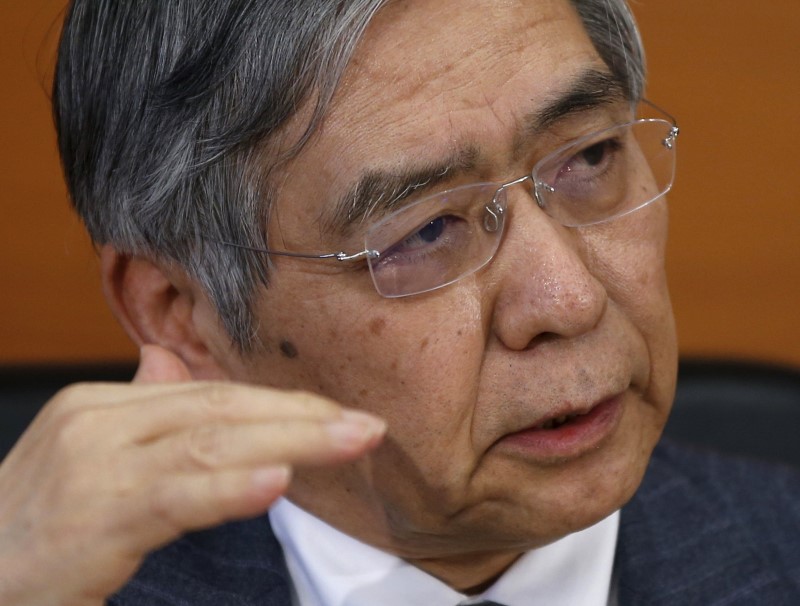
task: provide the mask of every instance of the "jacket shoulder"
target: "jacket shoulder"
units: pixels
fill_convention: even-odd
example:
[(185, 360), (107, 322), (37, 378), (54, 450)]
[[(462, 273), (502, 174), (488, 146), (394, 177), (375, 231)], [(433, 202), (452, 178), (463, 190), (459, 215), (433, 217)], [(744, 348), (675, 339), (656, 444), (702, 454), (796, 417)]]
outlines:
[(108, 599), (109, 606), (284, 606), (291, 603), (290, 587), (281, 548), (272, 532), (268, 517), (264, 515), (256, 519), (230, 523), (204, 531), (188, 534), (148, 556), (135, 576), (116, 594)]
[(616, 565), (621, 599), (619, 604), (766, 604), (800, 604), (800, 470), (690, 449), (664, 441), (656, 448), (641, 487), (622, 513)]

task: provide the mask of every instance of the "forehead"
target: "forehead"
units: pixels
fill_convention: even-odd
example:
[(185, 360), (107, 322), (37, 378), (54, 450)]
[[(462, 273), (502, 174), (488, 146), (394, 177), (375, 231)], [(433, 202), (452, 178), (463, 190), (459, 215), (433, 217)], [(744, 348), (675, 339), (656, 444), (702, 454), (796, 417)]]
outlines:
[(490, 160), (481, 178), (498, 178), (506, 169), (521, 119), (556, 98), (586, 68), (602, 69), (602, 64), (568, 0), (402, 0), (388, 3), (373, 19), (358, 47), (322, 126), (303, 150), (287, 167), (278, 192), (282, 229), (289, 228), (294, 220), (306, 229), (310, 222), (319, 222), (327, 208), (340, 196), (346, 195), (359, 176), (371, 170), (390, 170), (410, 164), (439, 163), (442, 158), (463, 156), (465, 149)]
[[(518, 74), (533, 79), (529, 93), (549, 86), (542, 76), (557, 66), (570, 69), (564, 62), (579, 49), (585, 53), (593, 53), (593, 48), (568, 0), (414, 0), (390, 3), (375, 17), (350, 65), (332, 113), (339, 119), (341, 127), (352, 128), (364, 117), (375, 119), (374, 127), (398, 128), (398, 114), (413, 107), (423, 111), (416, 114), (406, 114), (406, 122), (416, 125), (426, 118), (441, 117), (442, 110), (450, 112), (496, 104)], [(376, 106), (376, 97), (385, 102)]]

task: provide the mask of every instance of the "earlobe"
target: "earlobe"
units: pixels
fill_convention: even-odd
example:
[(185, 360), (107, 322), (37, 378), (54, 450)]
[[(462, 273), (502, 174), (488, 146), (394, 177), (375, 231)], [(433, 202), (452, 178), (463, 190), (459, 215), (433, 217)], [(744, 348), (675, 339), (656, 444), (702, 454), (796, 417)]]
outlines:
[(207, 314), (198, 312), (199, 298), (190, 281), (178, 271), (170, 269), (147, 258), (121, 253), (109, 245), (104, 245), (100, 251), (102, 285), (104, 294), (113, 313), (124, 329), (137, 346), (156, 344), (172, 352), (181, 358), (195, 379), (221, 379), (227, 376), (213, 356), (207, 342), (207, 330), (198, 324), (206, 320)]

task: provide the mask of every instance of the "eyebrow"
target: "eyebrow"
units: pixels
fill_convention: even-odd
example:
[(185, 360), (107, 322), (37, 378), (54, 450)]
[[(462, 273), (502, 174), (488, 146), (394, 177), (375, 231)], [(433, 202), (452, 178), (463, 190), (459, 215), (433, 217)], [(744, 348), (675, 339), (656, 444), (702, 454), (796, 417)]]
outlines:
[(373, 169), (365, 171), (353, 186), (338, 200), (331, 215), (321, 223), (323, 231), (346, 235), (354, 226), (372, 216), (379, 216), (387, 214), (402, 204), (404, 200), (417, 193), (431, 189), (442, 183), (453, 179), (460, 175), (474, 170), (479, 154), (475, 146), (467, 146), (448, 158), (438, 162), (414, 166), (401, 167), (396, 170)]
[[(442, 183), (474, 170), (481, 155), (479, 148), (474, 145), (467, 145), (440, 162), (410, 165), (394, 169), (370, 169), (365, 171), (348, 191), (336, 201), (330, 213), (325, 213), (320, 221), (323, 232), (348, 235), (356, 225), (373, 216), (383, 216), (401, 205), (403, 201), (415, 194), (429, 190)], [(610, 73), (590, 68), (581, 73), (567, 90), (538, 110), (525, 115), (521, 122), (521, 127), (513, 142), (513, 149), (515, 156), (533, 139), (544, 131), (568, 117), (628, 99), (624, 86)]]
[(591, 69), (583, 72), (574, 82), (567, 91), (548, 103), (541, 109), (527, 114), (523, 119), (524, 128), (518, 137), (525, 137), (536, 136), (558, 123), (571, 116), (588, 112), (603, 106), (630, 100), (628, 95), (619, 80), (607, 72)]

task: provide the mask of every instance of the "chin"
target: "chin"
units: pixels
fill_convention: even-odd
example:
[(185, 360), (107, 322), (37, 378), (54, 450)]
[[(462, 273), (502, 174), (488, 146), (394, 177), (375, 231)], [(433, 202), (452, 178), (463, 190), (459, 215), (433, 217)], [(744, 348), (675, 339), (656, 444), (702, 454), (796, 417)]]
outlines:
[(661, 430), (659, 424), (642, 424), (640, 415), (626, 413), (614, 435), (599, 447), (576, 458), (558, 463), (550, 461), (544, 469), (514, 458), (496, 461), (485, 470), (486, 485), (475, 507), (463, 510), (460, 521), (461, 530), (481, 538), (476, 542), (497, 547), (523, 547), (528, 549), (543, 545), (596, 524), (624, 506), (633, 496), (641, 482)]

